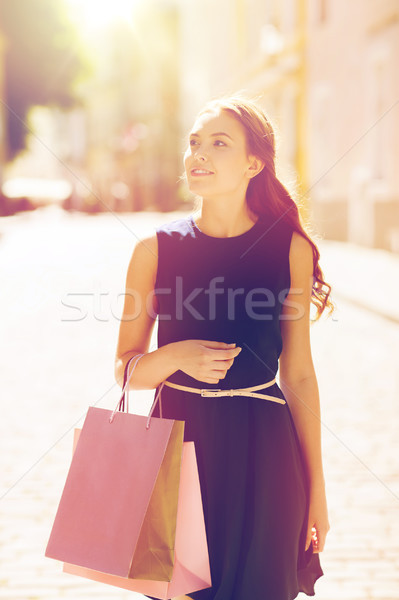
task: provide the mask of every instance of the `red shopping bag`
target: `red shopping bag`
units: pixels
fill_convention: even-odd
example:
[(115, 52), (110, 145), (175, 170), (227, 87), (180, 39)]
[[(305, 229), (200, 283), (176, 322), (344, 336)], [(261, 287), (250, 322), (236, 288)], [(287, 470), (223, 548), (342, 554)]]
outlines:
[[(132, 414), (90, 407), (88, 411), (70, 467), (45, 554), (49, 557), (118, 576), (170, 581), (173, 573), (175, 536), (184, 428), (184, 422), (158, 418), (152, 419)], [(129, 382), (127, 380), (119, 406), (124, 400), (124, 394)]]
[(206, 588), (211, 587), (211, 579), (206, 534), (197, 465), (195, 453), (194, 442), (184, 442), (180, 481), (176, 529), (175, 552), (173, 575), (170, 582), (133, 579), (115, 576), (67, 563), (64, 563), (63, 570), (67, 573), (77, 575), (96, 581), (166, 600), (181, 595)]

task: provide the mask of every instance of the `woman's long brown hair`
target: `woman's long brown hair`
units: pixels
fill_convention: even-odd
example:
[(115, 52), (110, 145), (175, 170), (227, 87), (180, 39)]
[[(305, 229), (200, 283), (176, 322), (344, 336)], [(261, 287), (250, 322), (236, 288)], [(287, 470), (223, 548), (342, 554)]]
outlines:
[(317, 309), (315, 321), (319, 319), (327, 307), (330, 315), (336, 308), (330, 298), (331, 286), (324, 280), (324, 276), (319, 264), (320, 253), (315, 243), (305, 229), (308, 225), (304, 225), (296, 203), (286, 188), (276, 176), (275, 160), (276, 156), (275, 137), (271, 124), (261, 109), (254, 103), (249, 100), (238, 97), (228, 97), (213, 100), (205, 105), (200, 114), (214, 110), (222, 110), (228, 112), (241, 123), (246, 133), (248, 154), (254, 155), (264, 163), (264, 167), (261, 172), (250, 181), (246, 198), (249, 209), (258, 216), (271, 215), (275, 217), (277, 221), (282, 219), (301, 235), (308, 240), (312, 248), (313, 256), (313, 281), (311, 301)]

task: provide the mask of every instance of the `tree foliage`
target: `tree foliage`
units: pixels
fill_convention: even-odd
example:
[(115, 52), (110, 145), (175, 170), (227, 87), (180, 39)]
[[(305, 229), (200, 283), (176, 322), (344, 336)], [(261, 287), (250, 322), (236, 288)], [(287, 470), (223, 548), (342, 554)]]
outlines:
[(25, 141), (27, 130), (26, 121), (29, 108), (36, 105), (55, 105), (65, 107), (73, 105), (77, 100), (74, 85), (78, 78), (85, 72), (87, 65), (82, 44), (72, 22), (68, 19), (68, 13), (63, 0), (0, 0), (0, 25), (5, 41), (5, 86), (6, 124), (8, 159), (12, 158), (25, 147)]

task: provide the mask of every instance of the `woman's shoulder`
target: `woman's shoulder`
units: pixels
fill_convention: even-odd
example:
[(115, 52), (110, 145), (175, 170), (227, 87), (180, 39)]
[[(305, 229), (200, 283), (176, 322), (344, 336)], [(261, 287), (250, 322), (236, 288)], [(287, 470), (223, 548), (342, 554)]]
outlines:
[(311, 257), (313, 253), (311, 244), (309, 240), (302, 234), (296, 230), (292, 230), (291, 247), (291, 251), (300, 258), (305, 259)]
[(163, 223), (156, 228), (156, 234), (159, 240), (163, 240), (165, 239), (175, 241), (179, 241), (193, 236), (193, 229), (191, 223), (191, 215), (186, 215), (170, 221)]
[(158, 239), (158, 243), (162, 246), (166, 245), (167, 247), (171, 249), (175, 247), (181, 251), (181, 245), (184, 241), (196, 237), (192, 225), (191, 214), (190, 216), (185, 216), (163, 223), (156, 228), (156, 234)]
[(158, 241), (156, 233), (155, 233), (139, 239), (138, 239), (136, 245), (135, 243), (134, 252), (142, 254), (142, 253), (146, 253), (155, 254), (157, 253)]
[(292, 234), (289, 255), (291, 270), (304, 275), (308, 274), (309, 272), (313, 273), (313, 250), (310, 242), (304, 235), (293, 229)]
[(191, 215), (187, 216), (183, 216), (179, 218), (168, 221), (160, 225), (156, 229), (156, 234), (161, 235), (172, 237), (179, 238), (189, 235), (191, 235), (192, 231), (191, 220)]
[(158, 256), (158, 241), (156, 233), (149, 235), (138, 240), (134, 247), (130, 261), (130, 268), (141, 269), (152, 269), (156, 268)]
[(156, 256), (158, 252), (159, 242), (160, 238), (168, 237), (177, 238), (191, 232), (190, 221), (190, 217), (182, 217), (161, 224), (155, 227), (154, 233), (138, 240), (135, 246), (135, 252), (141, 254), (149, 253)]

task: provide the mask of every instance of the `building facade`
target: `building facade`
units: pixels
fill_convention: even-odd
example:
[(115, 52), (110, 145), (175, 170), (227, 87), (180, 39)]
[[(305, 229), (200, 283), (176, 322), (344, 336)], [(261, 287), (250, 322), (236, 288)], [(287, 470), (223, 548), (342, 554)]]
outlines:
[(349, 241), (369, 246), (399, 251), (399, 116), (399, 1), (393, 0), (308, 0), (306, 53), (307, 73), (308, 151), (309, 178), (314, 218), (321, 233), (327, 237)]

